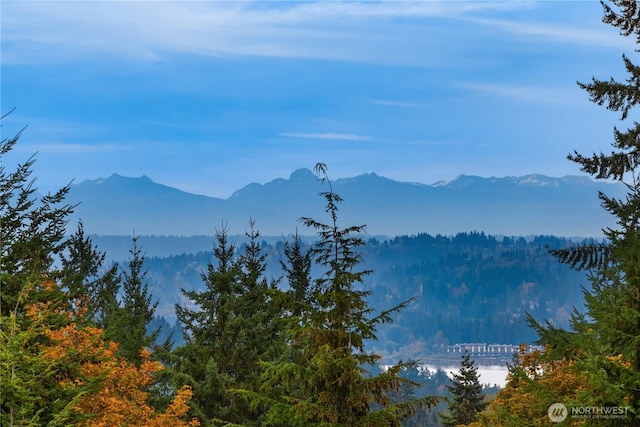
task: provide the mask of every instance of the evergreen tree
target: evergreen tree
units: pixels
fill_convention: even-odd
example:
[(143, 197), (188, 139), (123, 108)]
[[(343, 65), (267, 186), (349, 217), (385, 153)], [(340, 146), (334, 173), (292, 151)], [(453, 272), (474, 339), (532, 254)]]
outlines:
[[(388, 394), (393, 402), (405, 402), (417, 397), (429, 395), (443, 395), (443, 390), (439, 390), (440, 384), (444, 388), (450, 381), (445, 372), (441, 370), (435, 373), (431, 373), (428, 369), (422, 369), (416, 362), (408, 365), (399, 372), (399, 375), (411, 381), (412, 382), (401, 383), (399, 389)], [(417, 408), (415, 414), (403, 420), (402, 421), (402, 427), (441, 427), (443, 426), (438, 417), (438, 407), (446, 403), (441, 401), (438, 405), (428, 408)]]
[[(402, 308), (404, 304), (373, 317), (366, 301), (367, 292), (356, 289), (368, 271), (356, 269), (362, 259), (357, 249), (364, 242), (357, 234), (364, 232), (364, 226), (341, 228), (338, 224), (338, 204), (343, 200), (332, 191), (329, 182), (329, 191), (320, 194), (326, 199), (330, 222), (326, 224), (304, 217), (302, 222), (318, 231), (319, 240), (311, 251), (316, 261), (326, 271), (316, 280), (309, 311), (292, 316), (288, 331), (289, 343), (297, 347), (292, 353), (298, 357), (286, 358), (273, 362), (263, 361), (262, 386), (258, 392), (250, 390), (236, 390), (258, 408), (265, 408), (262, 426), (373, 426), (382, 425), (399, 426), (401, 419), (413, 413), (417, 406), (434, 404), (435, 398), (416, 399), (408, 402), (393, 403), (388, 394), (407, 380), (397, 376), (402, 364), (376, 376), (368, 375), (364, 365), (375, 365), (380, 356), (365, 353), (364, 341), (375, 339), (376, 325), (390, 320), (391, 313)], [(327, 181), (325, 164), (317, 164), (316, 169), (323, 181)]]
[(224, 326), (232, 315), (229, 305), (239, 292), (239, 265), (235, 259), (236, 246), (228, 240), (228, 229), (223, 225), (222, 230), (216, 230), (215, 238), (216, 242), (213, 248), (215, 263), (209, 261), (206, 272), (201, 275), (206, 288), (202, 291), (180, 289), (182, 294), (190, 305), (175, 304), (177, 318), (183, 329), (185, 345), (176, 349), (170, 365), (176, 385), (188, 384), (194, 389), (192, 413), (206, 424), (218, 419), (228, 419), (231, 399), (226, 390), (222, 372), (227, 369), (226, 362), (221, 356), (225, 346), (233, 346), (233, 339), (224, 334)]
[(484, 399), (483, 388), (479, 381), (477, 370), (473, 361), (466, 351), (461, 360), (459, 373), (452, 373), (453, 377), (451, 385), (446, 385), (451, 395), (451, 400), (448, 411), (441, 415), (441, 420), (446, 427), (454, 427), (458, 425), (466, 425), (477, 420), (478, 413), (483, 411), (487, 405)]
[[(73, 206), (64, 203), (70, 187), (66, 186), (54, 193), (38, 197), (34, 186), (35, 180), (31, 176), (35, 157), (31, 156), (27, 161), (17, 165), (15, 171), (7, 172), (4, 161), (0, 161), (0, 234), (2, 241), (0, 248), (0, 257), (2, 264), (0, 271), (0, 314), (16, 311), (21, 314), (24, 310), (23, 306), (30, 301), (18, 299), (23, 287), (33, 275), (48, 275), (51, 279), (60, 276), (60, 271), (54, 268), (54, 262), (65, 245), (64, 233), (68, 217), (73, 211)], [(0, 160), (11, 151), (20, 138), (22, 131), (13, 137), (0, 140)], [(34, 292), (27, 293), (30, 299), (38, 299), (38, 290), (34, 288)]]
[(246, 234), (249, 240), (239, 258), (241, 288), (242, 296), (237, 300), (236, 319), (239, 323), (235, 325), (236, 342), (232, 358), (238, 368), (244, 366), (244, 374), (238, 377), (240, 382), (257, 389), (259, 378), (257, 361), (262, 360), (274, 360), (284, 351), (280, 341), (282, 327), (280, 307), (276, 306), (272, 298), (272, 291), (276, 289), (277, 281), (270, 282), (265, 276), (266, 265), (266, 255), (258, 241), (260, 234), (256, 229), (254, 221), (250, 221), (249, 230)]
[[(603, 208), (616, 218), (617, 227), (604, 229), (605, 242), (580, 245), (567, 250), (552, 251), (560, 260), (574, 268), (587, 271), (591, 289), (584, 291), (586, 314), (574, 313), (571, 332), (538, 323), (530, 317), (530, 321), (539, 333), (541, 342), (549, 346), (552, 357), (558, 359), (567, 358), (573, 361), (573, 367), (579, 372), (586, 372), (595, 385), (595, 391), (579, 396), (578, 403), (584, 406), (630, 406), (635, 415), (617, 421), (619, 425), (637, 425), (640, 415), (640, 181), (637, 173), (640, 162), (640, 123), (635, 119), (625, 131), (614, 128), (611, 153), (597, 153), (587, 156), (575, 152), (568, 157), (596, 179), (615, 180), (624, 183), (628, 190), (625, 198), (618, 199), (599, 194)], [(620, 113), (622, 121), (638, 117), (629, 114), (640, 103), (640, 66), (623, 54), (623, 63), (629, 76), (625, 81), (592, 79), (590, 83), (578, 83), (587, 92), (592, 102)], [(636, 0), (614, 0), (604, 4), (604, 22), (617, 27), (622, 35), (635, 38), (636, 44), (640, 46), (640, 9)]]
[(94, 294), (95, 280), (106, 256), (105, 253), (101, 252), (94, 246), (90, 237), (85, 235), (83, 224), (81, 220), (78, 225), (75, 233), (68, 238), (66, 252), (61, 254), (62, 266), (65, 272), (63, 283), (69, 294), (77, 297), (82, 296), (90, 296)]
[(239, 292), (238, 278), (239, 274), (239, 266), (235, 258), (236, 249), (235, 244), (229, 242), (227, 229), (224, 225), (221, 230), (216, 230), (215, 238), (216, 242), (213, 251), (216, 264), (209, 262), (207, 266), (207, 272), (202, 274), (202, 279), (205, 285), (205, 290), (200, 292), (193, 290), (180, 289), (182, 294), (191, 304), (191, 306), (184, 306), (179, 304), (175, 306), (177, 318), (181, 322), (185, 335), (185, 339), (189, 342), (196, 342), (212, 347), (219, 345), (222, 338), (222, 326), (229, 316), (227, 304), (231, 298)]
[(251, 220), (250, 231), (246, 233), (248, 241), (236, 258), (236, 246), (229, 242), (226, 226), (216, 233), (217, 244), (213, 247), (216, 265), (210, 262), (203, 277), (206, 287), (204, 291), (181, 291), (193, 306), (176, 306), (176, 312), (185, 332), (186, 345), (175, 350), (180, 359), (176, 362), (175, 373), (194, 388), (195, 413), (209, 422), (224, 422), (246, 425), (259, 425), (260, 412), (249, 407), (246, 401), (236, 398), (231, 390), (237, 388), (257, 390), (260, 382), (258, 361), (263, 360), (273, 360), (284, 352), (284, 343), (280, 335), (282, 313), (271, 298), (276, 283), (270, 284), (264, 276), (266, 265), (266, 257), (258, 241), (260, 235)]
[[(282, 321), (281, 311), (273, 302), (270, 294), (274, 290), (276, 283), (270, 283), (264, 275), (266, 268), (266, 256), (258, 241), (260, 234), (255, 228), (255, 223), (250, 220), (249, 231), (245, 233), (248, 239), (238, 260), (240, 271), (239, 277), (240, 293), (233, 301), (232, 310), (233, 315), (224, 327), (226, 337), (233, 341), (233, 345), (225, 347), (217, 360), (225, 360), (228, 367), (223, 373), (225, 377), (234, 379), (226, 382), (227, 389), (243, 388), (257, 391), (260, 385), (260, 375), (259, 362), (275, 360), (284, 352), (284, 343), (281, 337)], [(237, 416), (225, 420), (247, 426), (260, 425), (261, 411), (250, 408), (245, 399), (232, 399), (232, 406)]]
[(138, 237), (134, 235), (132, 239), (132, 247), (129, 252), (131, 256), (128, 262), (128, 269), (121, 272), (122, 285), (121, 289), (122, 295), (120, 306), (113, 307), (111, 312), (107, 314), (107, 320), (108, 326), (105, 332), (107, 337), (119, 343), (119, 355), (138, 366), (143, 362), (141, 350), (150, 348), (155, 342), (158, 331), (148, 331), (148, 326), (152, 321), (158, 302), (152, 302), (153, 297), (146, 281), (147, 272), (144, 268), (145, 257), (137, 243)]
[[(20, 131), (15, 137), (0, 141), (0, 256), (0, 375), (0, 424), (9, 426), (20, 425), (47, 425), (54, 422), (71, 424), (79, 419), (72, 413), (73, 400), (86, 390), (70, 391), (61, 386), (55, 376), (60, 368), (42, 359), (40, 347), (46, 340), (42, 333), (44, 326), (62, 326), (70, 321), (57, 313), (73, 308), (73, 301), (57, 288), (47, 285), (63, 273), (54, 265), (65, 245), (64, 234), (65, 226), (73, 207), (65, 203), (64, 199), (69, 189), (68, 185), (55, 193), (36, 198), (35, 180), (30, 178), (35, 157), (31, 157), (25, 162), (18, 165), (14, 172), (6, 172), (4, 156), (12, 150), (21, 136)], [(46, 305), (46, 309), (36, 318), (28, 315), (30, 307)], [(74, 369), (69, 366), (64, 369)]]
[(288, 289), (284, 291), (277, 291), (272, 293), (275, 303), (281, 305), (283, 316), (284, 339), (288, 344), (278, 361), (292, 361), (299, 364), (304, 360), (304, 356), (299, 338), (290, 334), (290, 332), (300, 326), (311, 313), (313, 306), (313, 292), (311, 274), (312, 261), (311, 248), (304, 250), (302, 240), (296, 231), (292, 241), (284, 241), (284, 250), (285, 260), (280, 259), (280, 265), (286, 277)]
[(294, 316), (301, 316), (305, 310), (309, 310), (312, 299), (313, 290), (311, 277), (312, 259), (311, 249), (303, 250), (303, 243), (301, 238), (296, 231), (292, 241), (284, 241), (284, 253), (286, 260), (280, 260), (281, 267), (285, 274), (289, 288), (286, 293), (291, 299), (289, 308)]
[(95, 283), (96, 285), (93, 289), (93, 296), (89, 298), (88, 304), (92, 315), (91, 320), (98, 327), (106, 331), (112, 328), (116, 321), (116, 314), (119, 309), (118, 294), (120, 287), (121, 277), (118, 263), (113, 262), (106, 270)]
[[(117, 345), (104, 339), (103, 331), (90, 325), (84, 318), (91, 303), (85, 293), (100, 294), (93, 279), (103, 258), (84, 235), (81, 224), (77, 233), (68, 240), (64, 239), (65, 226), (72, 207), (63, 203), (68, 186), (56, 193), (36, 199), (33, 181), (29, 181), (33, 156), (11, 173), (5, 173), (4, 162), (0, 161), (0, 234), (2, 238), (2, 265), (0, 271), (2, 302), (0, 316), (0, 425), (12, 426), (105, 425), (109, 424), (157, 426), (162, 425), (198, 425), (197, 419), (185, 423), (180, 419), (187, 412), (191, 392), (188, 388), (172, 389), (166, 413), (158, 413), (146, 405), (146, 388), (154, 384), (156, 372), (163, 370), (160, 365), (150, 361), (148, 352), (143, 352), (141, 369), (113, 355)], [(0, 152), (3, 156), (10, 151), (18, 139), (19, 135), (12, 139), (1, 141)], [(107, 288), (114, 289), (118, 281), (111, 277)]]
[(80, 221), (75, 233), (68, 238), (65, 250), (61, 255), (61, 261), (63, 273), (62, 284), (72, 298), (82, 298), (87, 311), (82, 320), (95, 324), (103, 329), (107, 328), (108, 318), (117, 306), (117, 295), (119, 284), (118, 265), (115, 263), (103, 272), (106, 254), (98, 250), (90, 237), (85, 234), (82, 221)]

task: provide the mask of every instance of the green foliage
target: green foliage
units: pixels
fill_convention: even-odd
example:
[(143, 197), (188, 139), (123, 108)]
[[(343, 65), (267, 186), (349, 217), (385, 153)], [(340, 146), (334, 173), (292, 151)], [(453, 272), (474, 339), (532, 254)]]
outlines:
[(478, 373), (473, 361), (467, 352), (462, 357), (458, 373), (453, 373), (452, 385), (448, 385), (447, 388), (451, 394), (450, 404), (448, 411), (441, 415), (441, 419), (446, 427), (454, 427), (461, 424), (468, 424), (477, 420), (477, 414), (483, 411), (487, 405), (483, 392), (483, 388), (479, 381)]
[(107, 328), (111, 317), (118, 305), (117, 299), (120, 277), (118, 273), (118, 265), (114, 264), (103, 272), (106, 254), (98, 250), (91, 238), (85, 234), (83, 224), (80, 220), (75, 233), (70, 236), (66, 242), (66, 248), (61, 254), (61, 259), (63, 274), (61, 281), (63, 286), (72, 298), (83, 298), (87, 312), (83, 320), (94, 324), (103, 329)]
[(284, 255), (287, 261), (280, 260), (280, 265), (285, 274), (289, 288), (285, 293), (289, 297), (288, 302), (288, 306), (294, 316), (300, 316), (306, 311), (310, 310), (310, 306), (312, 302), (312, 294), (313, 292), (311, 280), (312, 254), (310, 249), (304, 250), (302, 239), (296, 232), (292, 241), (284, 241)]
[(152, 320), (158, 303), (151, 302), (153, 297), (149, 289), (149, 285), (146, 280), (147, 272), (144, 268), (144, 255), (138, 244), (138, 238), (133, 235), (128, 266), (128, 270), (122, 270), (121, 278), (122, 282), (122, 300), (119, 306), (113, 307), (108, 316), (108, 325), (105, 331), (106, 336), (120, 345), (118, 354), (139, 367), (143, 360), (140, 354), (140, 350), (151, 347), (154, 343), (158, 334), (157, 330), (149, 333), (147, 329)]
[[(422, 233), (414, 236), (399, 236), (385, 240), (369, 239), (360, 249), (366, 268), (373, 272), (363, 277), (364, 282), (359, 288), (373, 291), (366, 299), (372, 307), (388, 307), (414, 297), (415, 301), (395, 317), (393, 322), (379, 326), (376, 341), (368, 341), (367, 348), (385, 357), (404, 347), (399, 353), (403, 357), (417, 359), (432, 351), (439, 351), (444, 346), (458, 342), (481, 342), (508, 343), (533, 342), (537, 336), (524, 320), (525, 313), (529, 312), (536, 317), (552, 321), (555, 326), (568, 327), (572, 306), (583, 306), (583, 298), (579, 284), (584, 281), (585, 272), (575, 271), (560, 263), (548, 253), (547, 247), (568, 247), (574, 243), (566, 238), (543, 236), (527, 239), (496, 237), (477, 232), (445, 236)], [(144, 261), (154, 285), (154, 296), (159, 294), (163, 311), (173, 306), (173, 301), (180, 300), (180, 288), (200, 290), (203, 286), (200, 275), (213, 255), (210, 251), (191, 254), (183, 254), (165, 258), (149, 257)], [(294, 246), (295, 235), (288, 241), (283, 242), (262, 237), (261, 246), (267, 257), (266, 277), (281, 277), (289, 298), (294, 290), (287, 268), (293, 267), (284, 250)], [(316, 283), (311, 277), (311, 260), (308, 261), (309, 271), (301, 274), (301, 288), (311, 296)], [(307, 256), (313, 242), (313, 236), (298, 236), (300, 255)], [(147, 246), (155, 240), (144, 237), (144, 244), (149, 253), (155, 250)], [(181, 243), (168, 238), (162, 242), (163, 247)], [(305, 310), (311, 299), (295, 298), (305, 302), (296, 310)], [(320, 267), (314, 264), (312, 270), (314, 278), (320, 273)], [(102, 246), (109, 241), (92, 236)], [(232, 236), (233, 241), (243, 241), (241, 236)], [(281, 266), (281, 261), (285, 261), (286, 269)], [(122, 244), (126, 244), (126, 238), (121, 238)]]
[[(64, 364), (43, 357), (41, 347), (49, 342), (44, 333), (51, 328), (58, 328), (70, 322), (68, 318), (59, 314), (59, 309), (66, 304), (63, 294), (33, 281), (28, 281), (23, 287), (14, 310), (0, 317), (0, 379), (1, 399), (0, 424), (4, 426), (59, 426), (74, 425), (87, 417), (75, 412), (74, 407), (85, 394), (95, 391), (100, 383), (100, 378), (83, 378), (83, 383), (75, 387), (71, 387), (60, 381), (67, 377), (77, 375), (82, 361), (78, 358)], [(40, 298), (46, 297), (48, 302), (40, 305), (28, 315), (20, 314), (21, 302), (30, 300), (33, 294), (38, 294)]]
[[(401, 304), (376, 316), (371, 315), (372, 310), (365, 298), (369, 293), (356, 289), (368, 271), (356, 269), (362, 260), (357, 248), (365, 243), (357, 234), (365, 231), (363, 226), (341, 228), (338, 224), (338, 208), (341, 198), (332, 192), (329, 182), (329, 191), (320, 194), (325, 198), (330, 221), (327, 225), (310, 218), (301, 219), (304, 224), (317, 230), (319, 238), (311, 253), (323, 271), (321, 277), (316, 280), (311, 294), (300, 292), (292, 294), (300, 298), (309, 298), (309, 304), (292, 298), (283, 300), (297, 302), (286, 310), (290, 317), (288, 334), (293, 350), (278, 360), (262, 362), (261, 386), (259, 390), (237, 389), (250, 403), (252, 408), (264, 408), (263, 426), (356, 426), (399, 425), (402, 419), (414, 413), (417, 407), (433, 405), (438, 399), (430, 397), (393, 403), (388, 394), (411, 381), (397, 375), (403, 365), (396, 366), (378, 375), (369, 375), (364, 367), (379, 361), (379, 356), (365, 353), (364, 344), (366, 339), (375, 339), (376, 326), (390, 320), (390, 314), (403, 308), (406, 304)], [(305, 285), (309, 270), (300, 253), (293, 251), (288, 259), (300, 264), (292, 264), (286, 271), (299, 273), (288, 277), (301, 277), (302, 289), (310, 289)], [(319, 164), (315, 169), (326, 182), (326, 166)]]
[[(64, 203), (64, 199), (69, 190), (69, 185), (54, 193), (38, 197), (34, 184), (36, 179), (31, 179), (32, 168), (36, 158), (32, 157), (18, 165), (14, 171), (8, 172), (0, 161), (0, 234), (2, 241), (0, 248), (0, 257), (2, 261), (0, 272), (1, 289), (0, 314), (8, 313), (18, 308), (19, 313), (23, 313), (23, 306), (31, 301), (21, 300), (20, 306), (16, 306), (20, 292), (29, 277), (40, 274), (48, 274), (52, 279), (60, 274), (53, 269), (55, 256), (61, 252), (65, 244), (64, 235), (67, 219), (73, 210), (73, 206)], [(0, 159), (11, 151), (21, 136), (21, 132), (13, 137), (0, 140)], [(38, 294), (29, 294), (30, 298), (36, 299)]]
[[(392, 402), (409, 402), (417, 397), (436, 396), (446, 396), (448, 392), (446, 386), (450, 384), (450, 380), (444, 370), (439, 369), (434, 372), (420, 367), (416, 361), (405, 363), (401, 360), (398, 364), (403, 366), (398, 373), (401, 377), (405, 378), (410, 381), (401, 383), (398, 389), (388, 394)], [(438, 414), (446, 409), (446, 401), (444, 399), (437, 404), (426, 408), (416, 408), (414, 414), (402, 420), (402, 427), (442, 427)]]
[(230, 397), (227, 392), (222, 372), (229, 369), (229, 359), (223, 357), (225, 349), (231, 349), (234, 344), (231, 337), (225, 334), (226, 323), (233, 315), (231, 308), (232, 302), (239, 293), (238, 279), (240, 266), (234, 259), (236, 247), (228, 241), (227, 230), (223, 227), (221, 231), (216, 231), (217, 244), (213, 246), (217, 266), (210, 262), (207, 266), (207, 272), (201, 275), (206, 287), (202, 292), (181, 289), (182, 293), (191, 306), (176, 305), (176, 315), (184, 331), (186, 344), (176, 350), (177, 359), (173, 367), (178, 384), (190, 384), (194, 391), (194, 405), (192, 413), (206, 422), (218, 418), (227, 418), (232, 410)]
[[(43, 357), (41, 347), (48, 342), (43, 332), (49, 328), (58, 328), (70, 323), (70, 318), (59, 314), (63, 311), (72, 312), (76, 310), (78, 301), (56, 287), (49, 286), (53, 279), (64, 276), (65, 270), (54, 267), (67, 243), (64, 238), (65, 225), (73, 207), (63, 202), (68, 189), (68, 185), (55, 193), (38, 198), (34, 183), (30, 178), (35, 158), (31, 157), (12, 172), (6, 172), (4, 162), (0, 158), (0, 235), (2, 239), (1, 249), (0, 290), (1, 294), (0, 315), (0, 424), (8, 426), (72, 425), (83, 419), (72, 410), (79, 398), (95, 386), (95, 381), (86, 381), (81, 387), (71, 388), (60, 384), (60, 377), (66, 373), (77, 371), (80, 361), (62, 366)], [(2, 157), (11, 151), (20, 137), (20, 133), (10, 139), (4, 139), (0, 144), (0, 153)]]
[(72, 297), (90, 296), (95, 293), (96, 279), (105, 259), (105, 253), (99, 251), (93, 244), (91, 238), (85, 235), (83, 223), (80, 220), (76, 231), (66, 242), (66, 253), (61, 254), (62, 265), (65, 272), (62, 282)]
[[(4, 426), (41, 426), (108, 425), (97, 418), (120, 425), (125, 418), (127, 425), (185, 425), (180, 418), (187, 410), (191, 392), (188, 388), (168, 390), (168, 413), (157, 413), (147, 405), (147, 389), (155, 383), (154, 374), (163, 367), (150, 361), (148, 354), (141, 355), (139, 350), (153, 339), (145, 335), (145, 327), (152, 318), (154, 310), (141, 268), (144, 258), (134, 243), (129, 273), (124, 272), (122, 307), (117, 305), (116, 294), (120, 278), (114, 266), (99, 276), (104, 257), (85, 235), (81, 223), (76, 234), (64, 240), (64, 230), (71, 207), (63, 202), (68, 186), (55, 194), (36, 199), (32, 181), (27, 181), (34, 158), (30, 158), (13, 173), (6, 173), (3, 166), (0, 175), (0, 200), (2, 247), (0, 333), (0, 424)], [(106, 324), (112, 332), (118, 332), (128, 356), (137, 361), (140, 369), (115, 356), (116, 343), (104, 341), (103, 329), (92, 327), (97, 322)], [(1, 154), (7, 154), (18, 139), (2, 141)], [(187, 425), (197, 425), (197, 419)]]
[(201, 276), (206, 286), (204, 291), (182, 290), (182, 294), (190, 301), (190, 306), (176, 305), (176, 312), (185, 332), (186, 345), (176, 350), (180, 357), (174, 368), (178, 377), (193, 387), (195, 410), (211, 423), (217, 420), (236, 424), (259, 425), (260, 411), (255, 408), (250, 408), (244, 400), (235, 398), (230, 389), (239, 388), (256, 391), (260, 383), (259, 360), (273, 360), (284, 352), (285, 345), (280, 333), (281, 327), (281, 312), (271, 298), (276, 283), (269, 283), (265, 277), (266, 257), (258, 241), (260, 235), (251, 220), (248, 240), (237, 257), (235, 245), (229, 242), (226, 228), (216, 232), (216, 243), (214, 250), (216, 265), (209, 262), (206, 273)]
[[(623, 182), (628, 190), (626, 197), (619, 200), (600, 193), (602, 207), (616, 218), (617, 228), (605, 228), (606, 245), (582, 245), (566, 250), (554, 251), (559, 259), (575, 268), (587, 269), (591, 288), (584, 291), (586, 315), (574, 314), (572, 321), (572, 332), (555, 329), (532, 322), (540, 334), (540, 341), (551, 346), (550, 352), (557, 357), (568, 357), (575, 362), (573, 366), (579, 372), (587, 373), (595, 388), (595, 392), (582, 394), (580, 404), (587, 406), (621, 405), (630, 407), (633, 413), (627, 418), (619, 421), (619, 425), (636, 425), (640, 419), (640, 181), (637, 174), (640, 163), (640, 123), (635, 120), (625, 132), (615, 128), (612, 152), (585, 156), (576, 152), (568, 157), (579, 165), (581, 170), (592, 175), (597, 179), (610, 179)], [(614, 79), (604, 80), (593, 78), (591, 83), (578, 83), (590, 96), (591, 101), (621, 114), (621, 120), (628, 120), (630, 111), (640, 103), (640, 67), (623, 54), (623, 63), (629, 76), (624, 83)], [(640, 46), (640, 21), (637, 0), (615, 0), (607, 4), (603, 3), (605, 14), (603, 21), (618, 28), (623, 36), (634, 36)]]

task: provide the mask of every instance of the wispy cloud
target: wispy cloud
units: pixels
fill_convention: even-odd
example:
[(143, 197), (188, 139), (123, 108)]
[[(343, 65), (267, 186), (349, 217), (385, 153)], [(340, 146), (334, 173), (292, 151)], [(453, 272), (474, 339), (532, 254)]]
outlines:
[(355, 141), (360, 142), (373, 142), (378, 141), (378, 139), (370, 136), (364, 135), (341, 133), (310, 133), (290, 132), (285, 133), (280, 133), (280, 136), (291, 138), (302, 139), (327, 140)]
[[(524, 7), (517, 3), (420, 1), (414, 2), (379, 1), (373, 2), (328, 1), (311, 2), (223, 1), (197, 1), (171, 2), (149, 1), (57, 2), (25, 1), (3, 3), (2, 37), (3, 41), (3, 62), (43, 62), (71, 57), (96, 58), (106, 55), (158, 60), (172, 53), (185, 53), (209, 56), (248, 55), (313, 58), (335, 60), (377, 62), (403, 62), (435, 60), (423, 47), (420, 58), (407, 51), (406, 44), (417, 43), (416, 31), (431, 41), (436, 37), (429, 25), (406, 25), (400, 22), (407, 18), (429, 19), (439, 17), (448, 18), (490, 9)], [(448, 38), (439, 37), (438, 45), (449, 43)]]
[(535, 22), (523, 22), (522, 20), (508, 19), (495, 19), (487, 18), (467, 17), (464, 19), (473, 22), (505, 32), (529, 38), (529, 39), (554, 43), (561, 43), (574, 45), (622, 48), (633, 47), (633, 41), (622, 37), (603, 26), (593, 27), (582, 25), (578, 23), (564, 23), (554, 24)]
[(502, 84), (480, 83), (460, 83), (461, 87), (482, 95), (494, 97), (504, 97), (521, 102), (530, 103), (567, 106), (572, 105), (584, 105), (584, 98), (577, 95), (580, 94), (579, 89), (572, 90), (565, 87), (544, 87), (529, 85), (514, 85)]

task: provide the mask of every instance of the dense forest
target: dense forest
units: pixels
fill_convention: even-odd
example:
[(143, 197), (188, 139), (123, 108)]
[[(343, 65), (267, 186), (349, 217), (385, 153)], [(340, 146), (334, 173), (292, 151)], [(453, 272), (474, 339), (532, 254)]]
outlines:
[[(549, 236), (527, 237), (489, 237), (480, 231), (447, 236), (423, 234), (390, 238), (362, 237), (367, 241), (361, 251), (366, 268), (372, 270), (361, 285), (363, 290), (371, 291), (368, 300), (372, 307), (384, 308), (414, 298), (413, 303), (395, 317), (393, 323), (381, 326), (377, 341), (369, 343), (369, 347), (382, 354), (391, 362), (403, 358), (423, 358), (431, 353), (443, 351), (446, 345), (463, 342), (479, 342), (513, 344), (532, 343), (536, 338), (535, 332), (525, 320), (527, 313), (561, 327), (568, 327), (570, 315), (574, 308), (582, 309), (582, 286), (587, 283), (585, 274), (571, 269), (551, 255), (550, 250), (570, 247), (574, 242), (565, 238)], [(181, 301), (180, 288), (200, 290), (205, 286), (201, 275), (214, 257), (212, 250), (195, 253), (160, 257), (151, 255), (144, 260), (149, 286), (159, 304), (156, 313), (164, 317), (164, 328), (170, 328), (175, 321), (174, 304)], [(284, 275), (280, 262), (284, 257), (285, 240), (273, 238), (260, 239), (260, 246), (266, 256), (265, 275), (276, 281)], [(138, 241), (144, 252), (148, 247), (152, 253), (160, 252), (174, 240), (184, 242), (191, 239), (197, 246), (208, 240), (213, 247), (213, 238), (202, 237), (187, 239), (181, 237), (139, 236)], [(103, 241), (114, 247), (128, 247), (132, 238), (123, 236), (91, 236), (100, 248)], [(229, 236), (238, 245), (237, 252), (242, 252), (247, 236)], [(313, 236), (301, 240), (302, 247), (308, 250), (313, 244)]]

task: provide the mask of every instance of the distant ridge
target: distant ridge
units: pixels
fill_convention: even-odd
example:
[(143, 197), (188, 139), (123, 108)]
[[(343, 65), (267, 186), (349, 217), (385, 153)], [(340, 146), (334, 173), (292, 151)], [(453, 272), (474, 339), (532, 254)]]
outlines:
[[(355, 177), (335, 179), (332, 183), (333, 189), (345, 200), (339, 209), (342, 226), (367, 224), (367, 233), (374, 235), (411, 235), (421, 233), (450, 235), (466, 231), (481, 231), (496, 235), (545, 235), (599, 237), (602, 228), (613, 225), (612, 219), (600, 206), (597, 196), (599, 190), (614, 196), (623, 196), (625, 188), (620, 184), (596, 182), (585, 176), (569, 176), (554, 178), (536, 174), (517, 177), (490, 178), (462, 175), (450, 181), (440, 181), (431, 185), (395, 181), (370, 172)], [(79, 203), (71, 222), (82, 219), (88, 233), (104, 235), (129, 235), (133, 233), (147, 235), (211, 235), (225, 223), (231, 234), (242, 234), (253, 219), (262, 235), (290, 235), (298, 229), (299, 234), (313, 234), (312, 230), (305, 230), (297, 219), (306, 216), (322, 219), (324, 214), (323, 200), (317, 194), (328, 189), (309, 169), (297, 169), (288, 179), (278, 178), (264, 184), (253, 183), (235, 191), (227, 200), (192, 194), (154, 182), (147, 176), (132, 178), (114, 174), (106, 178), (87, 180), (72, 186), (69, 197), (70, 203)]]

